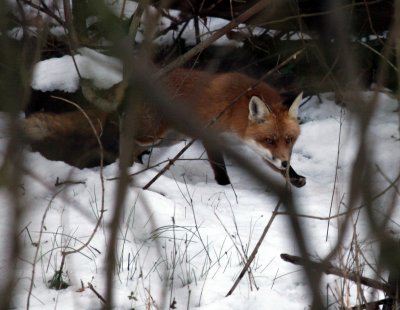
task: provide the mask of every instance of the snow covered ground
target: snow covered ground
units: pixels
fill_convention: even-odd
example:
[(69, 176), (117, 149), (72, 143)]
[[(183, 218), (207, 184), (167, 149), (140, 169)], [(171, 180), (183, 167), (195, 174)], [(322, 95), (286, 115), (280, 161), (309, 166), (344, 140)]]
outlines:
[[(311, 300), (302, 268), (288, 264), (280, 259), (280, 253), (300, 254), (290, 228), (287, 215), (277, 215), (251, 267), (253, 280), (246, 275), (232, 295), (225, 297), (243, 267), (243, 257), (249, 256), (271, 216), (278, 200), (266, 187), (255, 182), (242, 168), (230, 163), (228, 169), (233, 187), (216, 185), (201, 144), (196, 144), (171, 169), (146, 191), (140, 189), (164, 166), (160, 165), (136, 176), (129, 187), (119, 232), (119, 245), (115, 280), (115, 309), (167, 309), (175, 301), (175, 309), (306, 309)], [(92, 234), (101, 206), (101, 184), (99, 168), (78, 170), (63, 163), (49, 161), (27, 149), (24, 160), (32, 175), (25, 176), (21, 188), (21, 197), (27, 208), (19, 229), (23, 252), (18, 259), (17, 284), (13, 305), (15, 309), (26, 308), (33, 267), (35, 272), (30, 309), (94, 309), (102, 307), (100, 300), (86, 285), (90, 282), (101, 295), (105, 290), (105, 260), (108, 243), (108, 225), (115, 201), (117, 181), (111, 179), (119, 175), (117, 162), (104, 168), (105, 186), (104, 202), (106, 211), (104, 221), (88, 247), (80, 252), (67, 257), (63, 275), (70, 286), (64, 290), (48, 289), (48, 282), (60, 267), (61, 251), (79, 248)], [(345, 211), (348, 200), (350, 174), (358, 147), (357, 123), (350, 112), (334, 103), (332, 94), (322, 94), (321, 101), (315, 96), (300, 108), (302, 133), (294, 149), (292, 164), (298, 173), (307, 177), (307, 186), (293, 189), (299, 213), (323, 218), (329, 215), (332, 198), (332, 215)], [(367, 150), (383, 174), (374, 173), (376, 190), (388, 187), (388, 182), (383, 175), (393, 181), (400, 171), (399, 121), (396, 101), (380, 94), (369, 130)], [(327, 221), (315, 218), (300, 218), (313, 257), (324, 257), (336, 243), (341, 216), (330, 222), (329, 234), (326, 242)], [(368, 258), (374, 263), (377, 255), (366, 217), (360, 215), (356, 225), (358, 237)], [(4, 255), (8, 250), (8, 208), (1, 207), (0, 215), (0, 278), (6, 274)], [(150, 166), (174, 156), (185, 144), (181, 143), (173, 147), (155, 150), (149, 159)], [(387, 208), (384, 203), (390, 201), (394, 191), (389, 191), (376, 202), (375, 216), (383, 219)], [(7, 148), (6, 115), (1, 114), (0, 157)], [(389, 224), (395, 237), (399, 231), (400, 216), (398, 199)], [(344, 257), (349, 256), (353, 227), (343, 242), (340, 253)], [(336, 277), (330, 276), (323, 279), (334, 292), (343, 285)], [(236, 146), (249, 160), (259, 162), (261, 170), (264, 165), (248, 148)], [(0, 204), (4, 206), (9, 204), (6, 192), (0, 191)], [(350, 301), (356, 301), (355, 284), (350, 284)], [(54, 76), (45, 75), (48, 80), (36, 80), (44, 88)], [(79, 183), (55, 187), (57, 181), (61, 182), (71, 180)], [(337, 157), (339, 153), (337, 182), (333, 196)], [(134, 164), (132, 172), (144, 169), (146, 165)], [(336, 299), (329, 292), (329, 303)], [(374, 93), (365, 92), (365, 97), (370, 98)], [(341, 123), (342, 127), (339, 147), (338, 142)], [(321, 292), (326, 295), (326, 289), (322, 285)], [(66, 81), (66, 85), (73, 85), (74, 81)], [(37, 250), (36, 265), (32, 265)], [(284, 182), (277, 175), (277, 182)], [(266, 173), (275, 174), (266, 168)], [(359, 214), (355, 212), (353, 222)]]
[[(246, 276), (232, 295), (225, 297), (243, 267), (243, 257), (249, 256), (270, 218), (278, 200), (265, 185), (258, 184), (241, 168), (232, 163), (227, 167), (233, 185), (223, 187), (216, 184), (201, 145), (195, 144), (171, 169), (146, 191), (140, 190), (164, 165), (159, 165), (136, 176), (129, 188), (119, 231), (119, 246), (115, 282), (116, 309), (143, 309), (154, 308), (167, 309), (176, 300), (176, 309), (306, 309), (310, 302), (310, 296), (302, 269), (284, 262), (279, 257), (280, 253), (299, 254), (298, 246), (291, 232), (287, 215), (277, 215), (251, 267), (253, 280)], [(35, 274), (30, 305), (30, 309), (89, 309), (101, 307), (100, 299), (86, 286), (89, 281), (101, 295), (105, 290), (105, 260), (108, 243), (108, 225), (111, 212), (106, 212), (102, 225), (86, 249), (67, 257), (64, 277), (70, 285), (67, 289), (58, 291), (48, 288), (48, 282), (60, 267), (62, 251), (76, 249), (86, 242), (93, 231), (101, 208), (102, 190), (99, 168), (78, 170), (60, 162), (52, 162), (26, 149), (24, 162), (32, 173), (25, 176), (20, 189), (21, 198), (26, 206), (26, 212), (18, 229), (23, 251), (18, 259), (17, 284), (14, 302), (14, 309), (26, 308), (33, 267)], [(341, 216), (331, 220), (328, 237), (326, 241), (328, 221), (319, 218), (328, 218), (332, 204), (332, 215), (345, 211), (348, 206), (351, 173), (358, 149), (358, 123), (350, 111), (335, 104), (332, 94), (323, 94), (320, 98), (314, 97), (300, 108), (302, 133), (294, 149), (292, 164), (298, 173), (307, 177), (307, 186), (293, 191), (300, 214), (314, 216), (300, 219), (306, 234), (311, 256), (324, 257), (336, 243)], [(398, 103), (385, 95), (380, 95), (369, 129), (366, 151), (373, 158), (374, 176), (372, 182), (377, 192), (387, 187), (400, 171), (400, 145)], [(77, 90), (79, 80), (70, 56), (40, 62), (36, 69), (32, 86), (36, 89), (47, 90), (62, 89), (68, 91)], [(84, 78), (94, 79), (96, 87), (106, 88), (121, 79), (120, 63), (88, 49), (81, 49), (76, 61)], [(353, 233), (357, 234), (368, 258), (373, 265), (377, 255), (366, 217), (355, 212), (353, 220), (356, 225), (350, 229), (342, 244), (340, 255), (348, 257)], [(7, 273), (5, 255), (9, 249), (9, 208), (0, 206), (0, 280)], [(111, 180), (118, 175), (118, 163), (104, 167), (105, 188), (104, 201), (105, 209), (111, 211), (115, 203), (117, 181)], [(173, 148), (154, 150), (148, 164), (152, 166), (174, 156), (185, 144), (181, 143)], [(375, 201), (374, 217), (384, 219), (393, 194), (393, 189)], [(7, 115), (0, 113), (0, 165), (8, 142)], [(397, 197), (395, 210), (390, 219), (388, 228), (396, 237), (399, 232), (400, 214), (397, 208), (400, 204)], [(227, 22), (219, 19), (208, 19), (208, 24), (201, 24), (203, 38)], [(330, 287), (329, 302), (335, 302), (334, 293), (343, 285), (337, 278), (330, 276), (323, 279)], [(237, 150), (264, 169), (264, 163), (245, 147), (237, 146)], [(189, 23), (183, 38), (194, 44), (193, 24)], [(7, 192), (0, 190), (0, 205), (6, 206), (10, 204)], [(133, 173), (145, 169), (146, 165), (135, 164), (131, 169)], [(349, 284), (352, 303), (357, 298), (353, 284)], [(172, 33), (158, 39), (160, 43), (170, 42)], [(129, 17), (136, 7), (132, 6), (125, 11)], [(66, 181), (76, 182), (65, 186), (54, 185)], [(229, 44), (224, 36), (216, 43)], [(366, 98), (372, 98), (373, 92), (364, 92)], [(162, 19), (165, 28), (169, 25), (168, 19)], [(121, 12), (121, 1), (114, 11)], [(99, 68), (99, 62), (105, 62), (107, 66)], [(326, 295), (325, 287), (321, 285), (321, 293)], [(282, 178), (276, 175), (277, 182), (283, 182)], [(265, 167), (265, 173), (275, 174)], [(37, 252), (36, 265), (32, 265)]]
[[(115, 309), (170, 309), (216, 309), (307, 309), (311, 301), (306, 279), (301, 268), (280, 260), (280, 253), (299, 255), (297, 242), (292, 234), (287, 214), (276, 216), (251, 268), (252, 278), (246, 275), (230, 297), (225, 296), (242, 270), (244, 258), (250, 255), (277, 205), (277, 197), (264, 185), (258, 184), (241, 168), (228, 160), (228, 171), (233, 186), (216, 185), (201, 144), (197, 143), (164, 175), (146, 191), (140, 188), (160, 171), (164, 165), (159, 165), (135, 176), (128, 190), (119, 231), (119, 246), (114, 281)], [(34, 269), (35, 273), (30, 299), (30, 309), (99, 309), (103, 304), (88, 286), (89, 282), (103, 297), (105, 292), (106, 255), (109, 244), (108, 226), (116, 197), (118, 162), (104, 168), (104, 206), (106, 210), (102, 224), (87, 248), (66, 258), (63, 277), (70, 286), (63, 290), (49, 289), (49, 281), (60, 267), (62, 251), (78, 249), (90, 238), (100, 214), (102, 198), (102, 186), (99, 168), (78, 170), (61, 162), (49, 161), (26, 148), (24, 162), (29, 171), (19, 189), (20, 197), (26, 207), (18, 230), (23, 253), (17, 258), (17, 283), (13, 300), (13, 309), (26, 309)], [(292, 164), (298, 173), (307, 177), (306, 187), (292, 189), (299, 214), (313, 216), (299, 218), (305, 232), (311, 257), (322, 258), (335, 246), (343, 215), (330, 220), (327, 239), (328, 222), (325, 218), (345, 211), (349, 208), (350, 180), (359, 145), (358, 122), (350, 111), (335, 104), (333, 94), (322, 94), (321, 98), (313, 97), (300, 108), (302, 133), (293, 151)], [(373, 195), (388, 187), (400, 172), (400, 147), (398, 103), (382, 93), (376, 103), (376, 109), (368, 130), (368, 138), (365, 150), (372, 159)], [(333, 261), (336, 265), (356, 268), (351, 241), (356, 234), (366, 260), (374, 267), (379, 255), (368, 219), (361, 208), (361, 213), (354, 212), (345, 238)], [(75, 91), (78, 86), (78, 75), (74, 71), (71, 56), (41, 62), (36, 68), (32, 85), (35, 89)], [(88, 49), (81, 49), (76, 58), (82, 76), (94, 80), (94, 84), (101, 88), (109, 87), (121, 78), (120, 63)], [(389, 215), (387, 230), (397, 239), (400, 231), (399, 199), (391, 189), (373, 202), (374, 217), (381, 221)], [(6, 257), (10, 249), (10, 199), (4, 189), (0, 187), (0, 280), (8, 274)], [(340, 291), (351, 306), (358, 298), (356, 285), (333, 276), (324, 276), (321, 293), (333, 310)], [(135, 164), (130, 171), (137, 172), (173, 157), (186, 143), (182, 143), (171, 148), (154, 150), (146, 165)], [(8, 144), (7, 115), (0, 113), (0, 167)], [(208, 19), (208, 23), (200, 26), (203, 38), (227, 22), (219, 19)], [(236, 145), (237, 150), (264, 170), (264, 164), (250, 149)], [(189, 23), (182, 37), (194, 44), (193, 24)], [(365, 289), (366, 299), (378, 299), (375, 291)], [(163, 44), (172, 40), (169, 33), (157, 40)], [(265, 172), (283, 182), (281, 177), (265, 167)], [(376, 276), (368, 266), (363, 266), (365, 275)], [(217, 44), (234, 44), (224, 37)], [(133, 5), (124, 12), (130, 16), (134, 9)], [(366, 98), (372, 98), (373, 92), (364, 92)], [(55, 186), (66, 181), (74, 181), (67, 185)], [(121, 1), (114, 11), (121, 12)], [(164, 27), (168, 27), (168, 20), (163, 19)], [(395, 210), (389, 213), (394, 200)], [(355, 206), (361, 205), (362, 201), (356, 201)]]

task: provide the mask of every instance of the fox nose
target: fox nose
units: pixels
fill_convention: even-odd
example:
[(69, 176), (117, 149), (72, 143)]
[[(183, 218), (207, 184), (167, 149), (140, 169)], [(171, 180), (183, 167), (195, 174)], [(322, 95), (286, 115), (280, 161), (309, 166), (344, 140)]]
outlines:
[(281, 165), (283, 168), (287, 168), (288, 164), (288, 162), (286, 161), (282, 161)]

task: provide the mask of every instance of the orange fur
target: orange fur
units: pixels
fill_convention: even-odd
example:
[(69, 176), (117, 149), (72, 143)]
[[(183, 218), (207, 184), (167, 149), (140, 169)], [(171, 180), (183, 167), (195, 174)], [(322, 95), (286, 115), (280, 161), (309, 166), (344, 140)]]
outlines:
[[(288, 162), (292, 151), (292, 147), (301, 132), (296, 117), (291, 117), (287, 107), (283, 105), (283, 100), (279, 93), (267, 84), (238, 73), (211, 74), (206, 72), (183, 69), (176, 69), (165, 78), (165, 83), (172, 93), (174, 97), (194, 107), (196, 117), (207, 124), (223, 111), (225, 111), (216, 124), (217, 130), (235, 133), (244, 141), (252, 140), (269, 151), (273, 160), (277, 160), (281, 162)], [(249, 119), (249, 101), (254, 96), (259, 97), (271, 112), (260, 122), (254, 122)], [(273, 140), (272, 144), (265, 141)], [(276, 167), (281, 169), (284, 167)]]
[[(242, 141), (250, 146), (268, 162), (283, 171), (290, 160), (293, 145), (301, 132), (296, 118), (297, 110), (293, 114), (283, 103), (283, 99), (277, 91), (265, 83), (257, 81), (242, 74), (235, 73), (212, 74), (208, 72), (185, 69), (175, 69), (160, 81), (170, 93), (171, 97), (187, 104), (191, 105), (197, 118), (206, 124), (225, 111), (214, 125), (218, 131), (235, 133)], [(135, 121), (135, 134), (133, 138), (140, 150), (147, 146), (167, 145), (173, 143), (172, 139), (180, 138), (174, 132), (173, 128), (162, 115), (148, 105), (144, 104), (138, 106)], [(79, 133), (83, 138), (91, 135), (89, 126), (78, 120), (83, 116), (75, 118), (68, 113), (55, 116), (46, 116), (36, 113), (27, 118), (25, 125), (29, 136), (30, 128), (34, 124), (40, 128), (46, 128), (49, 137), (61, 139), (68, 139), (68, 134)], [(222, 155), (217, 151), (206, 148), (218, 184), (226, 184), (230, 182), (227, 175)], [(102, 116), (101, 120), (105, 129), (110, 118)], [(305, 185), (305, 178), (295, 175), (289, 176), (304, 178), (295, 186), (301, 186)], [(45, 118), (46, 125), (36, 125)], [(91, 119), (96, 118), (91, 111)], [(45, 136), (41, 130), (40, 135)]]

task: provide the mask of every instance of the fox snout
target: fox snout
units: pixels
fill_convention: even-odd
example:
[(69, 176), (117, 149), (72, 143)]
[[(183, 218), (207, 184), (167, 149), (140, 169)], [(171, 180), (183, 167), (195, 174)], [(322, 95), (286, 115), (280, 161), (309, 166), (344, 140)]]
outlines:
[(281, 170), (286, 170), (286, 169), (289, 165), (289, 161), (285, 159), (280, 159), (273, 156), (270, 157), (272, 158), (265, 158), (267, 161), (278, 169)]

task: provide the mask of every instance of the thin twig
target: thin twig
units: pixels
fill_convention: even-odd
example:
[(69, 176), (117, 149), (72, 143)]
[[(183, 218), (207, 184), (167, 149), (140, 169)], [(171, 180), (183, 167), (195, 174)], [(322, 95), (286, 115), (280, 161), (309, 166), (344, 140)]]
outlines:
[(88, 286), (91, 291), (98, 297), (103, 304), (106, 304), (106, 300), (101, 296), (93, 286), (91, 283), (88, 283)]
[(61, 100), (68, 103), (72, 105), (76, 108), (81, 112), (88, 122), (91, 128), (99, 146), (100, 158), (100, 167), (99, 171), (101, 187), (101, 206), (100, 215), (97, 221), (92, 233), (86, 241), (86, 242), (76, 249), (68, 251), (64, 251), (62, 254), (62, 260), (60, 268), (60, 272), (62, 271), (63, 265), (66, 256), (72, 254), (80, 252), (90, 244), (96, 233), (101, 224), (105, 210), (104, 204), (105, 198), (105, 190), (103, 170), (104, 162), (104, 152), (102, 143), (94, 125), (92, 121), (85, 111), (81, 107), (75, 103), (62, 97), (52, 96), (53, 98)]
[(377, 55), (389, 65), (395, 72), (398, 72), (400, 70), (396, 67), (397, 66), (390, 61), (390, 58), (387, 57), (380, 52), (369, 45), (361, 41), (358, 41), (358, 43), (365, 47)]
[[(236, 243), (233, 236), (227, 229), (225, 225), (221, 219), (218, 215), (214, 209), (214, 213), (221, 225), (225, 231), (227, 235), (230, 239), (232, 243), (240, 257), (244, 265), (248, 260), (245, 251), (242, 252), (239, 247)], [(251, 276), (252, 272), (250, 265), (248, 269), (249, 278), (250, 284), (254, 277)], [(255, 285), (257, 284), (255, 283), (254, 283)]]
[[(343, 118), (344, 110), (342, 106), (340, 110), (339, 131), (338, 135), (337, 154), (335, 170), (334, 184), (333, 185), (332, 193), (328, 217), (330, 217), (332, 212), (333, 203), (336, 190), (337, 180), (338, 176), (339, 162), (340, 155), (341, 141), (341, 135), (343, 124)], [(328, 239), (330, 224), (330, 220), (328, 220), (326, 234), (326, 242)]]
[[(364, 202), (357, 207), (354, 207), (349, 210), (332, 216), (326, 217), (322, 217), (304, 214), (296, 214), (297, 217), (322, 220), (329, 220), (343, 216), (345, 216), (365, 207), (366, 205)], [(387, 193), (391, 188), (395, 187), (400, 180), (400, 174), (391, 182), (390, 182), (389, 186), (377, 194), (372, 197), (371, 196), (370, 203)], [(276, 212), (277, 215), (290, 215), (290, 213), (285, 211), (279, 211), (281, 212)]]
[(44, 13), (55, 20), (57, 22), (62, 26), (65, 27), (65, 22), (58, 16), (50, 10), (43, 2), (42, 5), (38, 5), (33, 2), (34, 1), (28, 0), (19, 0), (21, 1), (25, 4), (35, 9)]
[(36, 249), (32, 264), (32, 274), (31, 278), (30, 285), (28, 292), (27, 300), (26, 309), (29, 310), (30, 306), (30, 299), (32, 295), (32, 290), (33, 290), (35, 274), (36, 266), (37, 259), (39, 254), (42, 236), (45, 223), (44, 223), (48, 212), (54, 200), (58, 194), (62, 192), (64, 188), (54, 194), (51, 198), (48, 204), (42, 217), (42, 219), (39, 233), (39, 237), (37, 243)]
[(241, 280), (249, 268), (255, 257), (262, 243), (272, 224), (276, 216), (276, 213), (280, 207), (281, 201), (279, 200), (271, 216), (271, 217), (264, 230), (253, 251), (249, 257), (239, 276), (231, 288), (226, 295), (226, 297), (231, 295), (234, 291)]
[[(198, 235), (198, 237), (206, 253), (210, 263), (212, 262), (212, 260), (209, 254), (208, 248), (207, 247), (200, 233), (199, 228), (200, 227), (197, 220), (196, 215), (194, 208), (194, 205), (193, 200), (189, 191), (189, 189), (187, 185), (186, 179), (184, 177), (184, 182), (187, 194), (189, 195), (188, 203), (192, 212), (194, 222), (195, 226), (195, 229)], [(185, 196), (184, 194), (177, 184), (178, 187), (184, 198)]]

